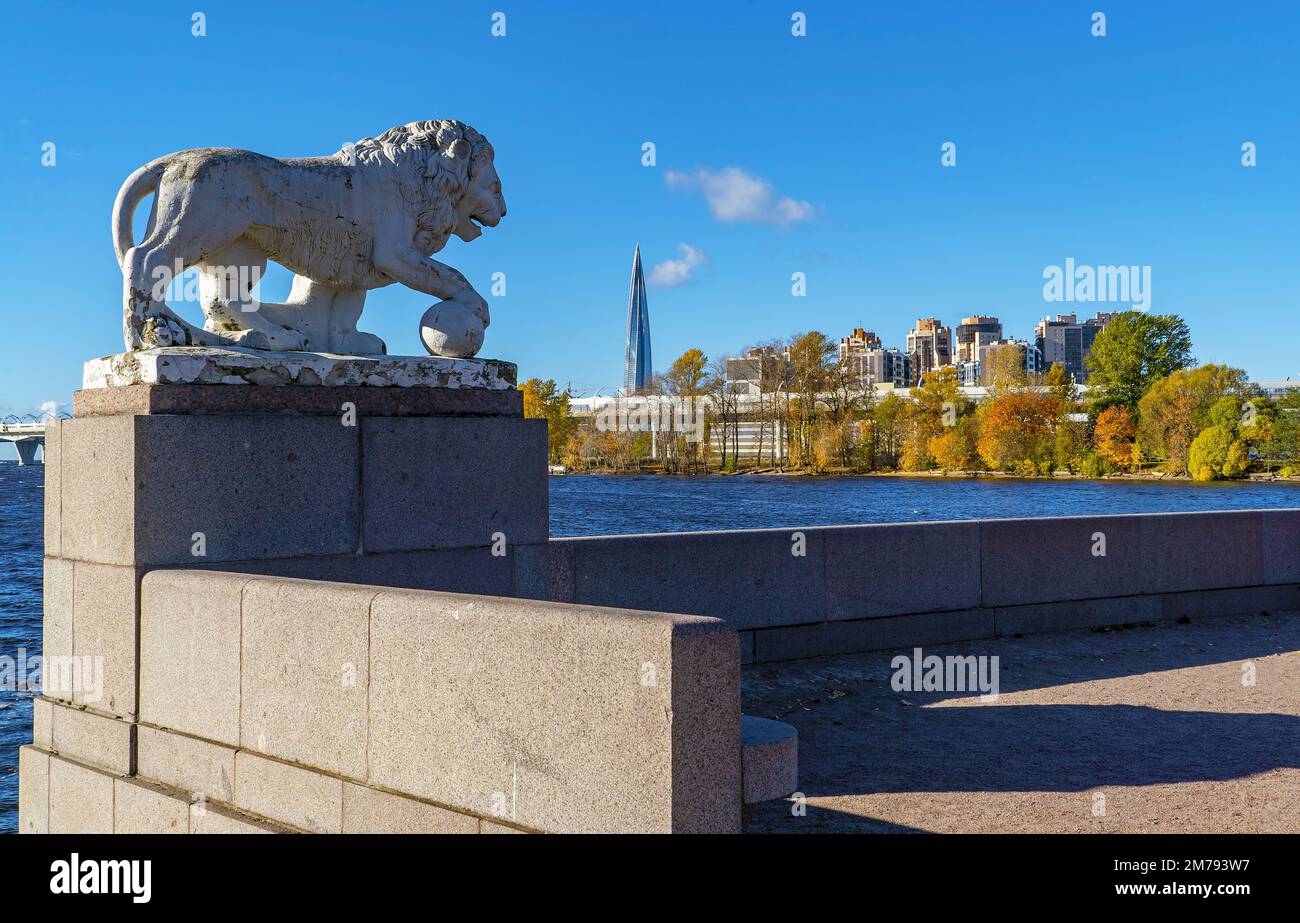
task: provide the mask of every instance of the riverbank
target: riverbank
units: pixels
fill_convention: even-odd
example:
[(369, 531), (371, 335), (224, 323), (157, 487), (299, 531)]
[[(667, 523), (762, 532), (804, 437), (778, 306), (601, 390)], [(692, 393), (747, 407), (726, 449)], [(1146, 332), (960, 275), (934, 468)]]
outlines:
[(1285, 477), (1270, 473), (1256, 473), (1244, 478), (1196, 481), (1188, 475), (1154, 471), (1117, 473), (1095, 476), (1066, 471), (1057, 471), (1049, 475), (1029, 477), (1020, 474), (992, 471), (900, 471), (861, 471), (854, 469), (830, 468), (819, 471), (808, 469), (758, 468), (734, 470), (680, 471), (607, 469), (559, 470), (553, 467), (550, 473), (554, 476), (576, 476), (583, 475), (685, 478), (706, 477), (766, 477), (836, 479), (857, 478), (890, 478), (940, 480), (986, 480), (1040, 482), (1063, 481), (1120, 482), (1176, 482), (1202, 484), (1288, 484), (1300, 486), (1300, 476)]

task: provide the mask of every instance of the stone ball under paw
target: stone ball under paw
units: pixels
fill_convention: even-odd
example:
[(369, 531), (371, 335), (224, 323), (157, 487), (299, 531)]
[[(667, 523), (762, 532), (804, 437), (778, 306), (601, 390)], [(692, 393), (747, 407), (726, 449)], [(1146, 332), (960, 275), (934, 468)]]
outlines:
[(420, 336), (425, 347), (431, 355), (457, 358), (469, 358), (475, 356), (483, 344), (485, 329), (481, 319), (471, 307), (448, 299), (432, 306), (424, 314), (420, 322)]

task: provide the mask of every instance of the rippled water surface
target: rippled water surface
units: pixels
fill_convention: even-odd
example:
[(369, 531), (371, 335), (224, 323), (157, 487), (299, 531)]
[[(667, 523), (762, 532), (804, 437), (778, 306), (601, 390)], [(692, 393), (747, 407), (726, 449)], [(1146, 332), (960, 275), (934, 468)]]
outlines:
[(611, 534), (944, 520), (1300, 507), (1300, 482), (1194, 484), (1189, 482), (1032, 480), (898, 477), (819, 478), (764, 476), (659, 477), (655, 476), (570, 475), (550, 477), (551, 525), (553, 535)]

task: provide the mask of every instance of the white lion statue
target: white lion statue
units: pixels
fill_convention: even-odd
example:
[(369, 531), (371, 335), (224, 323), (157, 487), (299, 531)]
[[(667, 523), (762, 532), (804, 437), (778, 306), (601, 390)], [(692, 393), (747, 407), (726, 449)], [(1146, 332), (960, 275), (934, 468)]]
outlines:
[[(466, 242), (481, 235), (481, 226), (495, 227), (506, 212), (491, 144), (474, 129), (456, 120), (415, 121), (358, 142), (329, 157), (278, 159), (243, 150), (216, 148), (186, 150), (161, 157), (136, 170), (123, 184), (113, 208), (113, 238), (124, 277), (124, 333), (127, 350), (164, 346), (239, 346), (275, 350), (306, 350), (356, 355), (385, 354), (384, 341), (356, 329), (367, 291), (396, 282), (473, 312), (487, 326), (488, 306), (460, 272), (429, 258), (444, 247), (453, 232)], [(201, 330), (176, 315), (165, 302), (168, 284), (190, 266), (197, 268), (205, 323)], [(287, 303), (270, 304), (253, 301), (252, 290), (270, 258), (296, 273)], [(156, 193), (144, 240), (134, 245), (131, 225), (134, 209), (149, 193)]]

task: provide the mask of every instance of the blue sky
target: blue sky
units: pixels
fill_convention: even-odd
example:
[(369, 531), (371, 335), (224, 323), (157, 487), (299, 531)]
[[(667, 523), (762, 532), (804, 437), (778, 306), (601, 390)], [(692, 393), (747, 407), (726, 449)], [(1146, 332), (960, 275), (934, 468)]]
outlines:
[[(135, 167), (165, 152), (197, 146), (240, 146), (276, 156), (331, 154), (345, 142), (415, 118), (458, 117), (493, 140), (509, 206), (507, 219), (471, 244), (453, 241), (438, 257), (463, 271), (486, 296), (492, 272), (506, 273), (507, 297), (489, 299), (494, 317), (482, 354), (518, 361), (521, 377), (537, 375), (584, 387), (619, 384), (632, 247), (640, 242), (647, 267), (685, 258), (649, 296), (654, 353), (660, 367), (693, 345), (715, 356), (814, 327), (837, 337), (862, 324), (898, 346), (917, 315), (999, 314), (1010, 335), (1029, 336), (1038, 317), (1072, 307), (1043, 302), (1043, 269), (1064, 262), (1152, 266), (1153, 310), (1180, 312), (1191, 325), (1198, 360), (1236, 363), (1261, 380), (1300, 375), (1297, 255), (1300, 178), (1300, 13), (1293, 3), (1038, 2), (778, 3), (393, 2), (288, 4), (195, 1), (11, 5), (6, 13), (0, 185), (8, 216), (0, 306), (0, 413), (27, 412), (46, 401), (69, 402), (85, 358), (120, 351), (120, 278), (109, 239), (109, 214), (118, 185)], [(362, 326), (386, 338), (392, 353), (420, 353), (416, 323), (430, 299), (393, 286), (371, 294)], [(287, 294), (287, 273), (266, 280), (265, 300)], [(807, 13), (807, 36), (791, 36), (791, 11)], [(1258, 167), (1240, 165), (1244, 141), (1258, 144)], [(942, 142), (957, 143), (957, 166), (940, 166)], [(807, 297), (791, 297), (791, 273), (806, 273)], [(1092, 37), (1090, 15), (1105, 11), (1107, 36)], [(207, 36), (190, 34), (194, 8), (205, 12)], [(506, 36), (491, 36), (493, 12), (506, 13)], [(43, 142), (56, 143), (56, 166), (41, 165)], [(642, 166), (643, 142), (656, 144), (657, 166)]]

